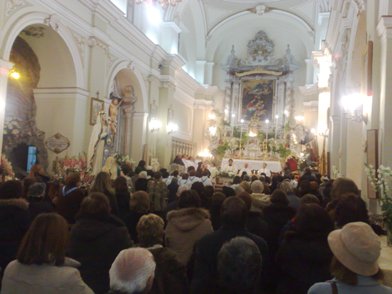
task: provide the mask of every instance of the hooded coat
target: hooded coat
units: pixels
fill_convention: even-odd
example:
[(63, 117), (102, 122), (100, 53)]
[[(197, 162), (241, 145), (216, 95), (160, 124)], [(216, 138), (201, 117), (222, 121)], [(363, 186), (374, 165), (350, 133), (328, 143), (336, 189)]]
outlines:
[(126, 227), (122, 221), (111, 214), (110, 216), (100, 218), (96, 217), (86, 216), (78, 218), (71, 231), (69, 250), (69, 256), (77, 260), (81, 263), (80, 272), (83, 279), (93, 290), (96, 294), (108, 292), (109, 288), (109, 270), (111, 265), (118, 254), (122, 250), (130, 247), (132, 243)]
[(183, 265), (187, 265), (193, 253), (194, 244), (204, 236), (213, 231), (212, 225), (210, 220), (210, 216), (207, 210), (199, 208), (182, 208), (174, 211), (170, 211), (167, 216), (167, 221), (168, 221), (165, 234), (165, 238), (166, 246), (176, 252), (179, 260)]

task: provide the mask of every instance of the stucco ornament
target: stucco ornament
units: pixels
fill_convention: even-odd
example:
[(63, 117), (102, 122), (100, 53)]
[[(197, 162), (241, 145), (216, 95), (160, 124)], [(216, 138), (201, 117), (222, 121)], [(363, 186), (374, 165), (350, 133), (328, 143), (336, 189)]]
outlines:
[(259, 31), (256, 35), (254, 39), (249, 41), (247, 46), (248, 56), (248, 64), (259, 64), (261, 65), (266, 64), (269, 62), (273, 55), (274, 48), (274, 44), (272, 40), (268, 38), (267, 34), (263, 31)]

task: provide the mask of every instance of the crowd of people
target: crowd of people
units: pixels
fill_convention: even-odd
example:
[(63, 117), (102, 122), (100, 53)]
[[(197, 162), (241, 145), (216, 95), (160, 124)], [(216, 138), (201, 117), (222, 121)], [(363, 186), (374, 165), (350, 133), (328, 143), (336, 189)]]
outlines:
[(392, 289), (382, 284), (383, 274), (377, 262), (381, 249), (379, 235), (385, 233), (382, 228), (371, 223), (365, 201), (361, 198), (360, 191), (352, 180), (345, 178), (330, 180), (309, 169), (305, 170), (297, 180), (291, 173), (280, 174), (264, 173), (249, 175), (246, 171), (224, 183), (204, 164), (189, 167), (180, 174), (177, 169), (170, 173), (165, 169), (155, 172), (148, 170), (143, 160), (134, 169), (124, 166), (114, 182), (108, 173), (99, 172), (89, 187), (81, 187), (80, 175), (77, 171), (69, 170), (63, 182), (52, 181), (40, 168), (22, 180), (11, 180), (0, 184), (0, 255), (1, 293), (82, 293), (247, 293), (282, 294), (367, 293), (377, 294), (392, 293)]

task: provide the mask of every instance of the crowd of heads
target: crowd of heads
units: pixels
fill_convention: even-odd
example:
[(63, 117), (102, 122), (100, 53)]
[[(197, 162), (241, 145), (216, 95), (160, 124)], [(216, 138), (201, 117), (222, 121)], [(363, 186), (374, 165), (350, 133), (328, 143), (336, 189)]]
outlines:
[[(333, 180), (323, 178), (316, 172), (306, 169), (298, 179), (291, 174), (254, 175), (243, 174), (226, 180), (225, 184), (217, 177), (212, 177), (207, 165), (202, 163), (181, 172), (174, 170), (171, 174), (165, 169), (155, 172), (147, 169), (146, 162), (141, 160), (134, 170), (124, 166), (121, 174), (113, 181), (108, 173), (99, 172), (88, 189), (80, 188), (80, 173), (73, 171), (68, 172), (62, 184), (44, 178), (42, 169), (38, 169), (22, 181), (14, 180), (0, 184), (0, 201), (16, 200), (20, 207), (26, 205), (28, 212), (38, 200), (50, 204), (50, 209), (34, 212), (34, 217), (30, 216), (29, 222), (25, 232), (17, 243), (18, 249), (12, 258), (25, 265), (65, 265), (71, 228), (80, 219), (106, 220), (114, 215), (127, 229), (136, 246), (119, 251), (108, 272), (111, 293), (147, 293), (153, 286), (155, 273), (159, 266), (149, 248), (169, 246), (168, 228), (175, 225), (173, 219), (188, 213), (180, 222), (186, 222), (195, 216), (197, 221), (206, 222), (208, 229), (193, 241), (192, 248), (197, 248), (199, 240), (224, 228), (241, 228), (264, 240), (269, 248), (269, 256), (263, 255), (258, 244), (251, 238), (242, 235), (234, 236), (221, 244), (216, 256), (216, 285), (222, 289), (230, 289), (230, 293), (250, 293), (256, 285), (264, 285), (261, 281), (267, 265), (279, 271), (279, 265), (274, 263), (284, 244), (293, 240), (319, 240), (331, 249), (331, 274), (339, 280), (351, 285), (358, 285), (357, 274), (380, 279), (382, 275), (377, 263), (380, 252), (380, 241), (375, 233), (383, 233), (382, 228), (371, 225), (366, 203), (361, 197), (361, 192), (352, 180), (344, 178)], [(192, 256), (187, 264), (183, 264), (190, 287), (192, 280), (192, 270), (196, 257), (190, 252)], [(279, 276), (270, 279), (276, 279), (274, 287), (279, 283)], [(190, 237), (181, 231), (180, 238)], [(67, 203), (71, 196), (78, 200)]]

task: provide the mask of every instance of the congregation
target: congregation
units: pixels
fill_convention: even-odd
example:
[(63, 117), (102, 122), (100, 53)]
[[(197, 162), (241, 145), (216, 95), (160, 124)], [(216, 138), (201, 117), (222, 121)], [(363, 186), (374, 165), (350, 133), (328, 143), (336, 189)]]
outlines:
[(80, 174), (74, 170), (69, 170), (63, 182), (51, 179), (38, 165), (33, 167), (30, 175), (22, 180), (10, 180), (0, 184), (0, 243), (1, 293), (82, 293), (250, 293), (281, 294), (368, 293), (377, 294), (392, 293), (392, 289), (382, 284), (383, 274), (377, 263), (380, 252), (380, 235), (385, 233), (380, 226), (371, 223), (366, 205), (356, 184), (348, 178), (327, 179), (311, 169), (305, 169), (298, 180), (290, 173), (249, 174), (245, 171), (225, 183), (203, 163), (197, 168), (191, 166), (182, 172), (175, 170), (170, 173), (165, 169), (155, 172), (148, 170), (143, 160), (134, 169), (124, 166), (114, 182), (108, 173), (99, 172), (89, 187), (80, 185)]

